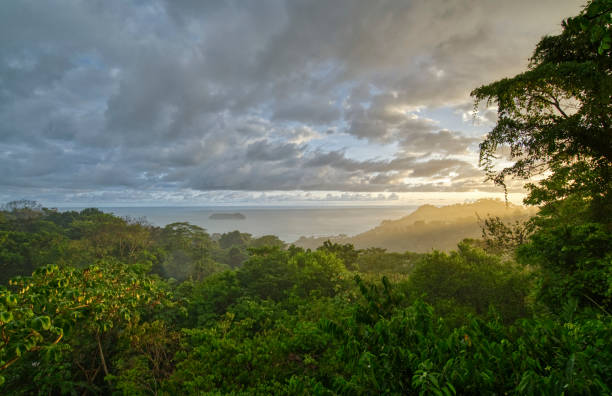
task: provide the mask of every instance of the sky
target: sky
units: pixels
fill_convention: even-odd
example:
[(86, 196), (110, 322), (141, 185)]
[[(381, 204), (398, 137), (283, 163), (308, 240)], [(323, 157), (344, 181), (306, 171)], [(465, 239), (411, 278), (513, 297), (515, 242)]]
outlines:
[[(565, 0), (333, 0), (292, 1), (108, 0), (4, 0), (0, 7), (0, 202), (26, 198), (57, 206), (103, 205), (326, 204), (406, 204), (430, 200), (460, 201), (489, 196), (504, 196), (500, 188), (487, 181), (478, 165), (478, 144), (495, 123), (497, 109), (482, 103), (476, 115), (470, 92), (481, 85), (525, 71), (530, 54), (542, 36), (560, 33), (561, 19), (578, 14), (583, 1)], [(521, 201), (521, 183), (512, 184), (511, 199)]]

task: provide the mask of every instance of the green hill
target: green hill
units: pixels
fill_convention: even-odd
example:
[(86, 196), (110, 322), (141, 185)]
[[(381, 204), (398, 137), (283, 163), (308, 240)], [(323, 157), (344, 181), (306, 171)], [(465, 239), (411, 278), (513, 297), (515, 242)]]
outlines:
[(529, 218), (537, 213), (537, 209), (526, 207), (492, 199), (482, 199), (472, 203), (460, 204), (438, 207), (431, 205), (423, 205), (411, 214), (396, 220), (385, 220), (378, 226), (368, 231), (351, 237), (347, 236), (319, 237), (302, 237), (294, 244), (306, 248), (315, 248), (319, 246), (326, 240), (338, 243), (349, 243), (360, 249), (373, 247), (384, 248), (390, 251), (397, 252), (411, 251), (416, 252), (427, 252), (433, 249), (445, 251), (449, 251), (456, 248), (458, 242), (466, 238), (479, 238), (481, 234), (480, 220), (489, 217), (499, 217), (506, 222), (512, 222)]

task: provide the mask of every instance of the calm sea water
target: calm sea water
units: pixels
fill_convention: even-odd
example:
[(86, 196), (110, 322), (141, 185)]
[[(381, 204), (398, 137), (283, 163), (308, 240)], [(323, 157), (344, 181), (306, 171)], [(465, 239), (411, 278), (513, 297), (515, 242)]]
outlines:
[[(343, 234), (351, 236), (368, 230), (380, 224), (382, 220), (399, 218), (410, 214), (418, 206), (385, 207), (238, 207), (107, 207), (99, 209), (119, 216), (144, 217), (153, 225), (162, 226), (174, 222), (188, 222), (203, 227), (210, 233), (221, 233), (236, 230), (258, 236), (270, 234), (275, 235), (287, 242), (293, 242), (301, 236), (329, 236)], [(234, 219), (213, 220), (208, 217), (214, 213), (242, 213), (246, 218), (242, 220)], [(80, 208), (69, 208), (76, 210)]]

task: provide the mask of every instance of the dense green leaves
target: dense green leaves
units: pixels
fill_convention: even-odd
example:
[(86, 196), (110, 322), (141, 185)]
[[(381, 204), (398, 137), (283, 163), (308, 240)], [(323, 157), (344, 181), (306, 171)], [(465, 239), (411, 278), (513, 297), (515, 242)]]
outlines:
[[(463, 241), (453, 253), (388, 253), (381, 249), (355, 250), (353, 246), (327, 242), (315, 251), (288, 246), (272, 235), (256, 238), (238, 231), (211, 236), (203, 228), (187, 223), (173, 223), (161, 228), (133, 219), (122, 219), (92, 208), (77, 212), (57, 212), (28, 201), (9, 203), (0, 214), (0, 394), (54, 394), (197, 395), (208, 394), (411, 394), (460, 395), (501, 394), (595, 395), (612, 393), (612, 254), (610, 184), (611, 14), (612, 0), (592, 0), (578, 16), (564, 21), (562, 34), (540, 40), (527, 72), (474, 90), (475, 98), (496, 103), (500, 120), (481, 145), (481, 161), (492, 179), (502, 184), (506, 176), (528, 177), (545, 169), (551, 172), (530, 186), (529, 203), (544, 204), (538, 216), (526, 223), (507, 224), (498, 218), (484, 219), (483, 240)], [(499, 146), (509, 145), (515, 164), (498, 172), (494, 165)]]
[[(610, 45), (612, 34), (612, 0), (590, 0), (579, 15), (564, 21), (561, 35), (543, 38), (536, 47), (528, 71), (511, 78), (501, 80), (477, 89), (472, 93), (477, 101), (484, 100), (497, 105), (499, 118), (496, 126), (487, 136), (480, 148), (481, 162), (492, 179), (503, 185), (506, 176), (530, 177), (542, 173), (541, 179), (527, 184), (529, 194), (525, 202), (531, 204), (543, 204), (540, 213), (530, 224), (530, 236), (519, 249), (521, 262), (539, 272), (538, 300), (557, 313), (560, 308), (559, 301), (575, 297), (580, 307), (594, 307), (609, 313), (612, 279), (611, 272), (612, 192), (612, 156), (612, 62)], [(514, 165), (498, 170), (495, 163), (501, 146), (509, 146)]]
[[(140, 316), (152, 312), (160, 305), (167, 305), (167, 292), (153, 280), (144, 275), (145, 269), (108, 260), (83, 269), (50, 265), (37, 269), (31, 277), (14, 278), (8, 287), (0, 288), (0, 331), (3, 341), (0, 347), (0, 374), (5, 379), (4, 369), (10, 372), (10, 367), (22, 359), (31, 364), (36, 362), (40, 370), (46, 370), (50, 360), (63, 359), (60, 343), (69, 345), (89, 340), (98, 344), (100, 359), (104, 366), (104, 353), (100, 340), (114, 329), (138, 321)], [(17, 387), (20, 379), (20, 374), (9, 376), (9, 387)], [(41, 357), (45, 365), (40, 364)]]
[(612, 312), (612, 252), (610, 248), (612, 244), (612, 235), (602, 224), (594, 223), (586, 223), (578, 225), (561, 225), (554, 227), (542, 229), (532, 238), (531, 242), (520, 249), (520, 255), (521, 261), (538, 265), (542, 269), (541, 286), (539, 290), (540, 299), (554, 311), (559, 311), (559, 302), (571, 297), (578, 300), (581, 306), (591, 306), (608, 312)]
[(466, 314), (486, 315), (490, 309), (496, 310), (507, 324), (519, 318), (524, 317), (528, 314), (527, 297), (530, 291), (530, 274), (512, 263), (504, 263), (498, 257), (487, 254), (482, 251), (467, 244), (460, 244), (457, 252), (449, 254), (435, 252), (426, 256), (417, 266), (409, 278), (408, 282), (413, 293), (423, 293), (423, 298), (448, 319), (460, 322), (466, 319)]
[(402, 394), (415, 392), (425, 394), (562, 394), (607, 394), (610, 390), (612, 354), (606, 346), (612, 336), (612, 319), (608, 316), (571, 318), (522, 320), (507, 328), (495, 319), (485, 321), (474, 319), (462, 327), (450, 329), (436, 317), (432, 308), (419, 301), (406, 308), (397, 307), (393, 310), (377, 308), (389, 292), (385, 286), (378, 294), (366, 294), (368, 315), (364, 316), (358, 308), (353, 318), (340, 323), (326, 320), (321, 322), (321, 327), (340, 341), (338, 355), (344, 368), (333, 381), (335, 392), (346, 394)]
[[(109, 249), (108, 257), (88, 266), (54, 265), (38, 267), (31, 277), (16, 278), (0, 290), (0, 326), (5, 339), (0, 348), (2, 390), (14, 394), (51, 393), (196, 394), (438, 394), (442, 395), (491, 393), (550, 394), (599, 394), (609, 392), (612, 358), (607, 347), (612, 341), (609, 307), (609, 234), (602, 225), (579, 220), (575, 206), (551, 206), (544, 213), (555, 213), (557, 220), (545, 216), (536, 221), (537, 232), (512, 245), (520, 245), (519, 259), (525, 266), (492, 255), (478, 248), (486, 243), (462, 243), (455, 253), (391, 254), (379, 249), (356, 251), (349, 246), (328, 245), (314, 252), (292, 247), (248, 247), (248, 258), (236, 269), (193, 276), (198, 266), (220, 249), (203, 229), (183, 223), (148, 231), (160, 250), (157, 259), (126, 264), (112, 257), (121, 250)], [(184, 260), (191, 278), (179, 283), (147, 274), (155, 260), (169, 267)], [(553, 308), (548, 317), (530, 317), (542, 302)], [(84, 214), (98, 219), (91, 222), (113, 223), (93, 210)], [(346, 267), (346, 263), (365, 272), (355, 278)], [(576, 299), (563, 306), (568, 289)], [(78, 213), (63, 223), (69, 225), (82, 216)], [(531, 288), (534, 277), (542, 287)], [(382, 272), (389, 276), (373, 282)]]

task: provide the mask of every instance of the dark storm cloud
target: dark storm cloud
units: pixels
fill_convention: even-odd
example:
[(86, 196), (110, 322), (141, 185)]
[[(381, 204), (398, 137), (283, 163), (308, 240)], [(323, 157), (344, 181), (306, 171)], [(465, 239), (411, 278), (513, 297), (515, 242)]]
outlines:
[[(256, 190), (426, 191), (482, 188), (482, 176), (475, 167), (477, 139), (454, 127), (450, 131), (422, 114), (422, 109), (441, 109), (471, 117), (468, 92), (480, 84), (520, 71), (540, 35), (557, 31), (559, 19), (577, 13), (581, 2), (570, 0), (492, 2), (483, 0), (443, 1), (294, 1), (228, 2), (184, 0), (116, 1), (2, 1), (0, 15), (0, 188), (12, 195), (70, 194), (74, 197), (119, 197), (122, 191), (142, 191), (137, 196), (162, 198), (177, 191)], [(349, 153), (350, 144), (358, 141), (396, 145), (396, 153), (380, 160), (373, 149), (367, 159)], [(477, 116), (487, 123), (495, 122), (495, 109), (486, 109)]]

